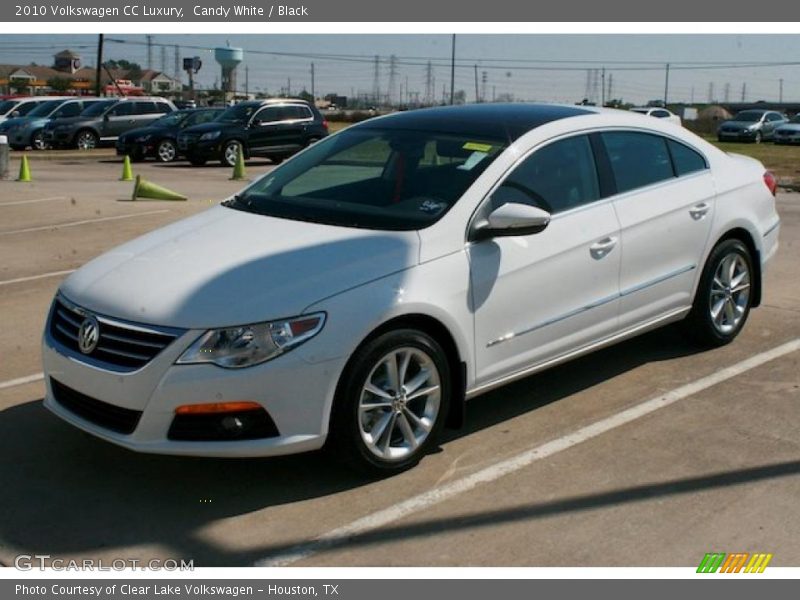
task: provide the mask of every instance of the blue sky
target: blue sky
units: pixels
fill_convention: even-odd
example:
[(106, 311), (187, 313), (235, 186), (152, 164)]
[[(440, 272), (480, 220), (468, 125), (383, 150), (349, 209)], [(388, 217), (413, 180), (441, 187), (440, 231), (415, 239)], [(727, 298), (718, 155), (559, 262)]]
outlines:
[[(716, 99), (740, 100), (744, 84), (747, 100), (777, 100), (782, 78), (784, 100), (800, 100), (800, 35), (599, 35), (464, 35), (457, 36), (456, 89), (466, 90), (469, 101), (475, 98), (475, 64), (478, 68), (478, 93), (490, 100), (493, 94), (512, 93), (516, 99), (570, 102), (581, 100), (587, 90), (587, 69), (606, 69), (607, 84), (611, 81), (612, 95), (638, 104), (664, 95), (666, 62), (671, 62), (669, 98), (673, 101), (706, 101), (711, 87)], [(210, 48), (228, 43), (244, 48), (250, 90), (277, 93), (290, 84), (292, 93), (311, 88), (310, 63), (314, 62), (317, 95), (333, 92), (348, 95), (374, 91), (374, 55), (379, 55), (379, 86), (385, 95), (390, 81), (389, 56), (396, 55), (395, 94), (403, 90), (425, 94), (427, 61), (432, 60), (437, 99), (441, 97), (443, 85), (449, 90), (450, 35), (165, 35), (154, 36), (153, 67), (160, 70), (162, 63), (161, 43), (170, 46), (165, 53), (167, 73), (173, 73), (175, 43), (180, 45), (180, 56), (200, 55), (205, 63), (196, 80), (202, 86), (211, 86), (220, 76)], [(0, 35), (0, 63), (49, 63), (53, 54), (66, 47), (82, 52), (85, 64), (93, 64), (97, 35)], [(106, 57), (130, 59), (146, 66), (147, 52), (144, 35), (109, 35), (127, 43), (107, 43)], [(727, 63), (799, 62), (798, 64), (736, 68)], [(245, 66), (239, 69), (239, 88), (244, 88)], [(288, 56), (263, 52), (314, 55), (310, 56)], [(706, 67), (715, 62), (720, 68)]]

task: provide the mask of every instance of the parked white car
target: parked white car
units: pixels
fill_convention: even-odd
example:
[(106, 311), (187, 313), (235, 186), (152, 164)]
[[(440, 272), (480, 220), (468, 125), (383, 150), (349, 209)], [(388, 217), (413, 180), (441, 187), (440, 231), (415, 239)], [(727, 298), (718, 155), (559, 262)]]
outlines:
[(459, 424), (465, 400), (551, 366), (668, 323), (682, 321), (685, 331), (705, 346), (719, 346), (734, 339), (761, 298), (763, 269), (778, 247), (779, 218), (774, 204), (775, 180), (758, 161), (722, 152), (688, 131), (621, 111), (569, 106), (484, 104), (402, 112), (364, 122), (312, 145), (223, 204), (122, 245), (85, 265), (61, 284), (42, 339), (47, 407), (66, 421), (110, 442), (141, 452), (232, 457), (276, 455), (329, 447), (364, 469), (388, 473), (414, 465), (433, 445), (442, 426)]
[(0, 123), (13, 118), (24, 117), (42, 102), (51, 101), (55, 99), (60, 99), (60, 97), (46, 96), (33, 96), (31, 97), (15, 97), (4, 100), (0, 100)]
[(665, 108), (655, 107), (634, 107), (629, 110), (636, 113), (658, 118), (664, 119), (677, 125), (682, 125), (681, 118)]

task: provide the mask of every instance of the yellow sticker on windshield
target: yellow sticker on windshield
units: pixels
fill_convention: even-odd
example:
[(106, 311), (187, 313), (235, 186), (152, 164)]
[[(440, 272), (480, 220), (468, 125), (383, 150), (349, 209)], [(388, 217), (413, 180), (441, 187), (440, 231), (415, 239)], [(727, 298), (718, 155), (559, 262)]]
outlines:
[(465, 150), (481, 152), (487, 153), (491, 151), (493, 145), (484, 143), (472, 142), (467, 142), (461, 147)]

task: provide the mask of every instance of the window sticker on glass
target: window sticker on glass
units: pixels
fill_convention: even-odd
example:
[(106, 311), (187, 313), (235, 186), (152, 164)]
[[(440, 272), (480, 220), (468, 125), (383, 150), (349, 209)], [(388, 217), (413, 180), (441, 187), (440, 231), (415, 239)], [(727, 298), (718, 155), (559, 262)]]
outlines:
[(476, 151), (478, 152), (487, 153), (491, 151), (493, 145), (489, 144), (476, 142), (466, 142), (463, 146), (464, 150)]
[(487, 152), (477, 151), (471, 154), (462, 165), (460, 165), (456, 168), (463, 170), (470, 171), (476, 166), (484, 159), (488, 156)]
[(430, 200), (425, 200), (419, 204), (419, 210), (427, 214), (437, 214), (446, 208), (448, 206), (445, 202)]

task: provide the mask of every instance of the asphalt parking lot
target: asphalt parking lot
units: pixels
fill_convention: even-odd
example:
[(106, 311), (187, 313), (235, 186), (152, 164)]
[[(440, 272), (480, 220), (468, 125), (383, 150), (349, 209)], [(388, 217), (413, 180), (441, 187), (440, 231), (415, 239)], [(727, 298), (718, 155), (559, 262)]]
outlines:
[[(0, 563), (10, 565), (17, 554), (46, 554), (62, 559), (191, 558), (196, 566), (296, 565), (301, 566), (696, 566), (707, 552), (772, 552), (772, 566), (800, 566), (800, 265), (800, 194), (780, 194), (781, 248), (767, 275), (763, 306), (753, 311), (742, 335), (727, 348), (698, 352), (669, 327), (509, 385), (469, 402), (466, 429), (447, 432), (440, 449), (408, 473), (380, 481), (363, 480), (316, 454), (275, 459), (219, 460), (137, 455), (90, 437), (60, 421), (43, 408), (39, 341), (49, 303), (63, 277), (92, 257), (128, 239), (207, 207), (240, 189), (226, 168), (144, 163), (133, 166), (143, 177), (189, 196), (188, 202), (130, 201), (132, 183), (119, 181), (121, 163), (110, 155), (96, 160), (70, 159), (32, 161), (34, 183), (0, 181), (0, 482)], [(250, 178), (272, 169), (267, 160), (248, 164)], [(667, 398), (652, 411), (635, 412), (653, 398)]]

